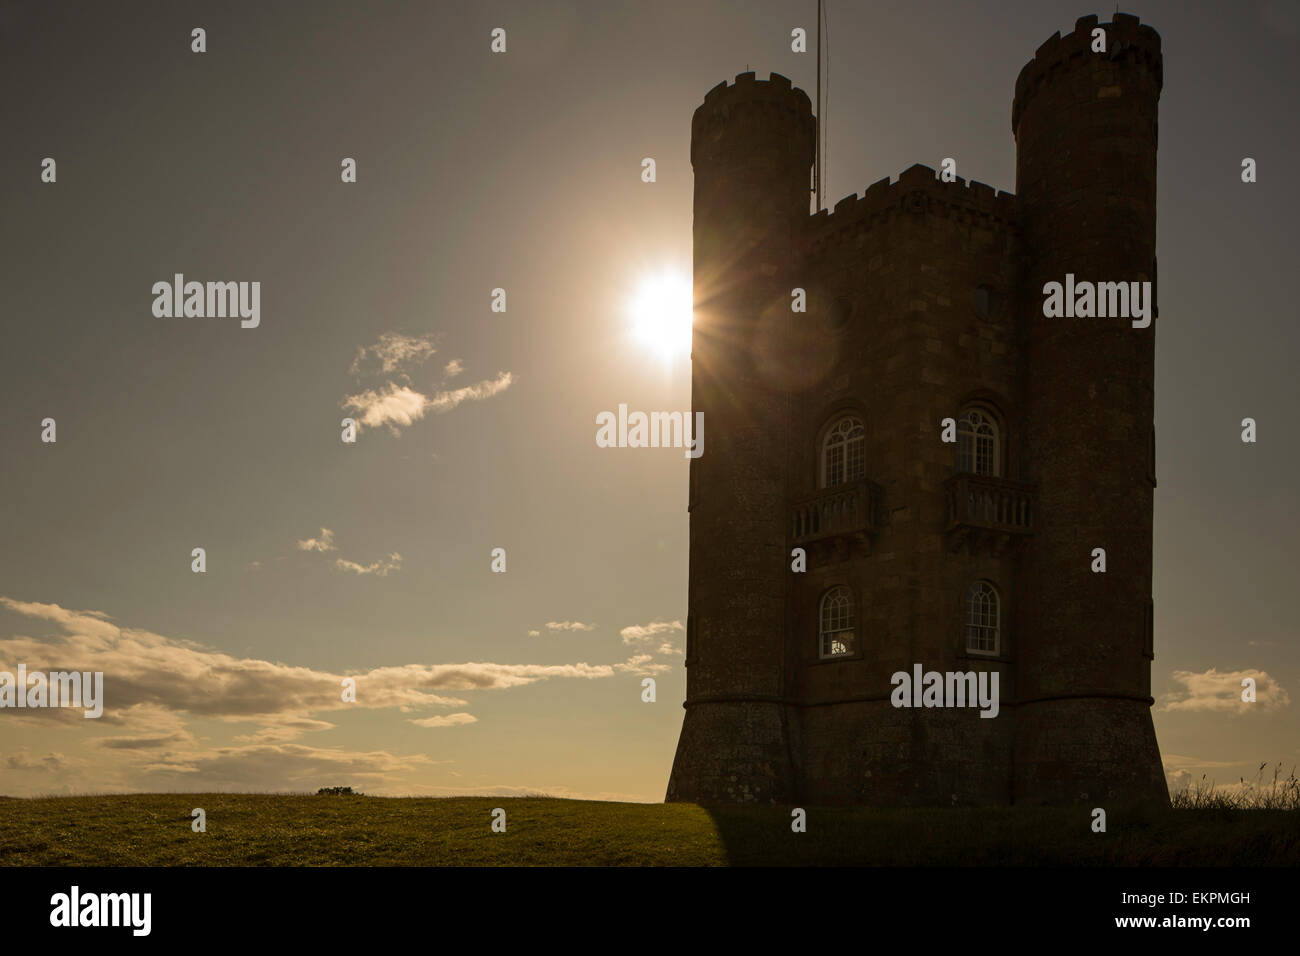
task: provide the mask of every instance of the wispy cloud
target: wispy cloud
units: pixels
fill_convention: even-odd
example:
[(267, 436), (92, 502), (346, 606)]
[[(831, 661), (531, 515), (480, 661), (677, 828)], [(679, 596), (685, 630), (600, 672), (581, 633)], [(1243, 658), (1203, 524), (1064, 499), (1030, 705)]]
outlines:
[(400, 570), (402, 559), (401, 554), (393, 552), (388, 557), (365, 566), (356, 562), (340, 558), (336, 559), (335, 564), (339, 569), (362, 575), (373, 574), (382, 577), (387, 576), (390, 572)]
[(318, 732), (334, 729), (336, 725), (332, 722), (306, 717), (290, 717), (280, 719), (275, 723), (261, 728), (252, 734), (240, 735), (233, 738), (236, 743), (245, 743), (260, 744), (288, 742), (307, 732)]
[[(392, 552), (387, 557), (368, 564), (364, 564), (340, 557), (335, 559), (335, 568), (359, 575), (373, 575), (384, 577), (391, 572), (400, 570), (403, 559), (400, 553)], [(334, 533), (329, 529), (322, 526), (320, 537), (297, 541), (297, 548), (301, 551), (325, 553), (339, 550), (334, 541)]]
[(443, 374), (444, 378), (448, 380), (454, 378), (463, 372), (464, 367), (461, 359), (453, 359), (444, 366)]
[(355, 411), (359, 432), (364, 428), (387, 427), (393, 435), (400, 434), (400, 429), (409, 426), (422, 419), (428, 413), (445, 413), (468, 401), (480, 401), (499, 394), (509, 388), (514, 379), (510, 372), (499, 372), (496, 378), (488, 379), (456, 389), (440, 391), (429, 397), (408, 386), (390, 382), (380, 389), (369, 389), (344, 399), (342, 406), (346, 409)]
[(368, 389), (358, 394), (347, 396), (342, 407), (358, 412), (358, 429), (387, 426), (393, 434), (399, 434), (399, 427), (408, 427), (424, 417), (427, 401), (427, 397), (407, 386), (390, 382), (382, 390)]
[(661, 621), (655, 621), (645, 625), (635, 625), (622, 628), (620, 634), (624, 644), (632, 646), (644, 645), (652, 642), (660, 635), (667, 633), (682, 632), (684, 628), (680, 620), (674, 620), (669, 622)]
[[(1243, 670), (1223, 672), (1211, 668), (1203, 672), (1181, 670), (1173, 672), (1172, 679), (1183, 687), (1161, 697), (1156, 709), (1164, 711), (1202, 711), (1220, 713), (1242, 714), (1257, 710), (1272, 710), (1289, 706), (1289, 694), (1275, 679), (1262, 670)], [(1243, 681), (1247, 677), (1255, 681), (1256, 702), (1242, 701)]]
[(25, 751), (18, 752), (5, 754), (0, 765), (9, 770), (16, 771), (32, 771), (50, 773), (61, 770), (66, 766), (66, 762), (61, 754), (47, 754), (38, 758)]
[(437, 715), (425, 718), (411, 719), (409, 722), (421, 727), (430, 728), (435, 728), (461, 726), (477, 722), (477, 718), (468, 713), (462, 712), (445, 715)]
[(1169, 753), (1162, 753), (1161, 757), (1163, 765), (1167, 772), (1173, 770), (1227, 767), (1240, 765), (1240, 761), (1218, 761)]
[[(582, 663), (545, 665), (472, 662), (457, 664), (413, 664), (379, 667), (350, 675), (252, 658), (239, 658), (198, 644), (112, 623), (98, 612), (73, 611), (59, 606), (0, 597), (0, 605), (12, 612), (56, 625), (63, 634), (47, 641), (21, 635), (0, 640), (0, 670), (14, 671), (20, 661), (32, 672), (44, 669), (103, 671), (105, 676), (105, 714), (97, 724), (109, 726), (129, 721), (142, 737), (174, 736), (184, 726), (177, 714), (234, 721), (256, 721), (283, 731), (325, 729), (313, 714), (339, 710), (396, 708), (403, 711), (464, 705), (466, 701), (444, 692), (500, 690), (552, 679), (593, 679), (613, 676), (612, 666)], [(87, 725), (79, 710), (49, 709), (27, 711), (28, 718), (55, 720), (70, 713)], [(343, 703), (341, 689), (345, 676), (356, 678), (357, 702)]]
[(304, 551), (324, 552), (337, 550), (333, 542), (333, 533), (330, 529), (322, 527), (319, 538), (311, 538), (297, 541), (297, 549)]
[(350, 785), (364, 787), (382, 785), (413, 771), (431, 766), (434, 762), (425, 754), (400, 755), (384, 751), (351, 751), (289, 743), (273, 743), (209, 748), (182, 753), (174, 752), (163, 753), (135, 768), (131, 779), (148, 789), (240, 791), (259, 790), (308, 790), (343, 779)]
[(508, 372), (498, 372), (496, 378), (483, 380), (475, 384), (448, 391), (440, 391), (428, 400), (428, 407), (435, 412), (446, 412), (466, 401), (487, 399), (504, 391), (513, 383), (513, 375)]
[(360, 348), (349, 369), (352, 375), (361, 375), (379, 373), (388, 374), (425, 362), (436, 352), (432, 335), (420, 337), (409, 336), (399, 333), (387, 332), (381, 334), (377, 342), (370, 346)]
[(614, 664), (614, 668), (620, 672), (634, 674), (640, 676), (648, 676), (669, 671), (671, 669), (670, 665), (655, 662), (652, 654), (636, 654), (623, 663)]
[(593, 631), (597, 625), (568, 620), (560, 622), (551, 621), (545, 624), (546, 628), (551, 631)]

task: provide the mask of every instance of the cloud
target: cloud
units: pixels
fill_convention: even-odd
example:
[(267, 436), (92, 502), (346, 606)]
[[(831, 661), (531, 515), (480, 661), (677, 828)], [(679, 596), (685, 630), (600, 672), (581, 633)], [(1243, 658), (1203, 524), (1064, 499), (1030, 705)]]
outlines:
[(297, 544), (298, 550), (307, 551), (324, 552), (338, 550), (333, 543), (333, 533), (330, 529), (321, 527), (321, 538), (311, 538), (304, 540), (298, 540)]
[[(1270, 675), (1261, 670), (1246, 670), (1222, 672), (1212, 668), (1204, 672), (1175, 671), (1171, 677), (1183, 687), (1162, 696), (1156, 709), (1163, 711), (1199, 711), (1242, 714), (1255, 709), (1270, 710), (1286, 707), (1289, 703), (1289, 694)], [(1241, 700), (1243, 690), (1242, 681), (1246, 678), (1254, 679), (1256, 686), (1256, 702), (1251, 703)]]
[[(340, 557), (335, 560), (335, 565), (338, 569), (361, 575), (374, 574), (383, 578), (393, 571), (400, 570), (403, 558), (399, 553), (393, 552), (387, 558), (365, 565)], [(312, 538), (297, 541), (298, 550), (323, 553), (339, 550), (334, 543), (334, 534), (330, 529), (322, 527), (320, 538)]]
[(573, 621), (566, 620), (561, 622), (550, 621), (545, 624), (546, 629), (553, 631), (590, 631), (594, 630), (596, 625)]
[(291, 717), (278, 720), (263, 727), (252, 734), (240, 735), (233, 738), (236, 743), (266, 744), (271, 743), (282, 743), (295, 739), (303, 733), (321, 731), (333, 729), (336, 725), (327, 721), (304, 717), (298, 718)]
[[(318, 712), (359, 708), (397, 708), (403, 710), (461, 706), (467, 702), (440, 692), (505, 689), (552, 679), (595, 679), (612, 676), (611, 666), (582, 663), (545, 665), (478, 662), (384, 666), (350, 675), (252, 658), (239, 658), (204, 646), (105, 621), (95, 612), (74, 612), (53, 604), (27, 603), (0, 596), (0, 605), (24, 616), (52, 622), (65, 632), (56, 643), (23, 636), (0, 639), (0, 670), (14, 671), (18, 662), (26, 663), (30, 672), (53, 669), (102, 671), (105, 675), (105, 715), (100, 721), (85, 721), (80, 712), (65, 708), (31, 711), (31, 715), (73, 714), (82, 724), (110, 725), (127, 718), (153, 736), (177, 731), (177, 714), (228, 720), (258, 720), (280, 727)], [(342, 703), (341, 688), (344, 676), (355, 677), (358, 687), (357, 703)]]
[(1197, 785), (1203, 776), (1207, 776), (1204, 771), (1221, 768), (1242, 766), (1239, 761), (1230, 761), (1212, 760), (1170, 753), (1162, 753), (1161, 757), (1167, 785), (1171, 794), (1187, 790)]
[(1162, 753), (1162, 762), (1167, 772), (1173, 770), (1211, 768), (1238, 766), (1240, 761), (1217, 761), (1169, 753)]
[(390, 382), (380, 392), (370, 388), (356, 395), (347, 396), (342, 404), (345, 409), (354, 409), (358, 414), (358, 429), (387, 426), (394, 435), (399, 433), (398, 426), (407, 427), (424, 417), (427, 398), (409, 387)]
[(75, 611), (63, 608), (58, 605), (16, 601), (8, 598), (0, 597), (0, 603), (11, 611), (26, 616), (39, 618), (51, 621), (66, 630), (74, 630), (91, 638), (106, 639), (118, 636), (120, 632), (118, 627), (109, 621), (109, 615), (100, 611)]
[(463, 370), (464, 366), (460, 359), (453, 359), (445, 365), (443, 373), (445, 379), (451, 379), (459, 375)]
[(540, 636), (540, 631), (536, 630), (528, 630), (528, 636), (532, 637), (536, 637)]
[[(56, 708), (4, 713), (10, 733), (77, 734), (72, 758), (62, 755), (68, 749), (44, 744), (50, 753), (9, 752), (0, 756), (0, 778), (7, 793), (85, 792), (90, 784), (98, 792), (169, 791), (312, 790), (320, 786), (343, 785), (408, 794), (428, 782), (420, 779), (435, 762), (427, 756), (309, 746), (294, 742), (299, 735), (334, 730), (331, 714), (369, 710), (374, 721), (390, 710), (422, 727), (458, 727), (476, 721), (457, 692), (502, 690), (554, 680), (596, 680), (614, 676), (614, 666), (587, 664), (507, 664), (481, 661), (383, 666), (346, 674), (254, 658), (238, 657), (198, 644), (115, 623), (105, 613), (0, 597), (0, 607), (51, 627), (50, 635), (0, 637), (0, 669), (14, 672), (21, 661), (31, 670), (87, 670), (104, 672), (105, 712), (100, 720), (85, 720), (80, 709)], [(357, 702), (343, 703), (341, 692), (344, 675), (357, 679)], [(252, 725), (231, 739), (215, 738), (224, 725)], [(444, 716), (427, 716), (431, 708), (454, 710)]]
[(677, 646), (670, 642), (663, 642), (657, 650), (658, 655), (681, 655), (685, 653), (676, 647)]
[(486, 379), (472, 385), (449, 391), (440, 391), (428, 400), (428, 406), (435, 412), (439, 413), (448, 411), (468, 400), (483, 400), (505, 391), (513, 382), (513, 375), (508, 372), (498, 372), (497, 377), (490, 380)]
[(375, 574), (381, 577), (387, 576), (389, 572), (399, 570), (403, 559), (399, 553), (392, 552), (387, 559), (374, 562), (368, 565), (362, 565), (358, 563), (340, 558), (336, 560), (335, 565), (341, 570), (349, 571), (361, 575)]
[(1192, 775), (1189, 771), (1181, 769), (1173, 772), (1166, 772), (1166, 782), (1171, 795), (1184, 791), (1188, 791), (1193, 779)]
[(477, 718), (468, 713), (461, 712), (445, 715), (439, 715), (418, 719), (411, 719), (409, 722), (419, 726), (428, 728), (460, 726), (477, 722)]
[(46, 754), (39, 759), (33, 758), (26, 750), (5, 755), (1, 765), (7, 770), (47, 773), (54, 773), (62, 770), (66, 765), (62, 754)]
[(436, 351), (433, 345), (433, 336), (413, 337), (398, 333), (382, 333), (374, 345), (360, 348), (349, 369), (352, 375), (362, 375), (379, 373), (390, 374), (403, 368), (421, 364), (429, 359)]
[(682, 623), (678, 619), (670, 622), (660, 621), (655, 621), (645, 625), (624, 627), (620, 632), (623, 642), (627, 645), (637, 645), (652, 642), (658, 635), (674, 632), (680, 632), (684, 630)]
[(625, 662), (613, 665), (615, 669), (624, 673), (630, 673), (640, 676), (646, 676), (665, 672), (671, 669), (669, 665), (660, 663), (653, 663), (653, 654), (639, 654), (631, 657)]
[(365, 428), (387, 427), (392, 434), (399, 435), (401, 427), (407, 427), (420, 420), (428, 413), (445, 413), (468, 401), (484, 400), (505, 391), (514, 381), (510, 372), (499, 372), (496, 378), (452, 390), (440, 391), (429, 397), (405, 385), (389, 382), (381, 390), (367, 389), (359, 394), (346, 396), (341, 406), (357, 413), (358, 432)]
[(475, 663), (443, 665), (407, 665), (374, 669), (369, 672), (368, 679), (401, 685), (411, 680), (442, 690), (462, 691), (471, 690), (500, 689), (525, 685), (553, 677), (592, 679), (612, 676), (614, 670), (608, 665), (591, 665), (586, 663), (551, 665)]
[(174, 734), (160, 737), (136, 737), (132, 736), (99, 738), (95, 740), (96, 745), (110, 749), (122, 749), (126, 750), (145, 749), (153, 749), (177, 745), (185, 742), (189, 739), (186, 735)]
[(214, 790), (220, 792), (260, 790), (312, 790), (329, 785), (345, 785), (363, 788), (391, 780), (394, 776), (432, 765), (433, 761), (424, 754), (398, 755), (383, 751), (350, 751), (289, 743), (218, 747), (200, 751), (164, 755), (138, 768), (138, 774), (146, 786), (178, 790)]

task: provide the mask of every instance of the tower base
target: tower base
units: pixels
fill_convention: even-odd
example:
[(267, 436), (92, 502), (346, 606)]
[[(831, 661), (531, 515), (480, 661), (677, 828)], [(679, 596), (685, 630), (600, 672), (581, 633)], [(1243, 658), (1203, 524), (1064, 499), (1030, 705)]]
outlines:
[(1065, 805), (1086, 803), (1098, 806), (1170, 803), (1148, 700), (1082, 697), (1028, 702), (1017, 707), (1017, 731), (1014, 762), (1013, 799), (1016, 804)]
[(777, 701), (734, 700), (716, 701), (701, 700), (688, 703), (666, 796), (667, 802), (684, 801), (708, 804), (762, 803), (769, 804), (793, 803), (795, 798), (794, 780), (783, 704)]

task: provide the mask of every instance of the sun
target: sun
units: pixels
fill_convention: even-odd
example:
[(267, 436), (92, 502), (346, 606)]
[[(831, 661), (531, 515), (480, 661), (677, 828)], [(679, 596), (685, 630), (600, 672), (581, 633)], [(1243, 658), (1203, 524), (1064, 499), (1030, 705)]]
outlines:
[(633, 337), (643, 346), (666, 360), (689, 354), (691, 346), (693, 304), (691, 283), (681, 272), (673, 269), (666, 269), (644, 277), (629, 300), (628, 313)]

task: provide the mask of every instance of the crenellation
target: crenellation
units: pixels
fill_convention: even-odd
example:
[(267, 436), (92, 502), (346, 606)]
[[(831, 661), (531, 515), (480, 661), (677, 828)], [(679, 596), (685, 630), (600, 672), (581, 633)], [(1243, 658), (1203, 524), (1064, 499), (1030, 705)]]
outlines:
[(986, 226), (1010, 236), (1018, 227), (1019, 206), (1015, 195), (978, 182), (959, 178), (952, 183), (943, 181), (932, 167), (917, 164), (904, 171), (895, 182), (886, 177), (874, 183), (861, 195), (851, 194), (838, 201), (830, 212), (823, 210), (808, 218), (806, 246), (810, 257), (814, 257), (827, 248), (858, 240), (864, 232), (887, 224), (905, 208), (910, 191), (921, 191), (927, 199), (923, 209), (905, 209), (911, 215), (921, 214), (959, 222), (968, 226)]
[[(1078, 19), (1074, 32), (1064, 37), (1057, 33), (1037, 49), (1034, 59), (1024, 66), (1016, 82), (1012, 113), (1013, 132), (1018, 126), (1020, 117), (1027, 103), (1045, 87), (1055, 85), (1062, 76), (1078, 73), (1085, 63), (1087, 72), (1095, 72), (1118, 64), (1140, 65), (1154, 76), (1157, 94), (1162, 84), (1162, 62), (1159, 34), (1135, 16), (1117, 13), (1111, 23), (1099, 24), (1095, 15)], [(1108, 48), (1103, 60), (1091, 54), (1092, 31), (1099, 26), (1106, 30)]]
[(851, 194), (836, 202), (834, 209), (834, 214), (847, 214), (851, 208), (855, 208), (858, 202), (858, 198), (856, 194)]

